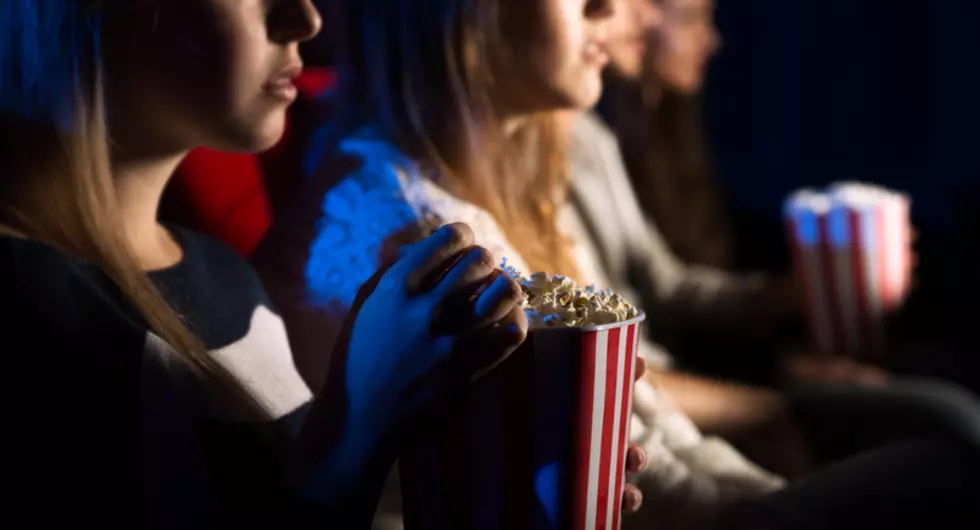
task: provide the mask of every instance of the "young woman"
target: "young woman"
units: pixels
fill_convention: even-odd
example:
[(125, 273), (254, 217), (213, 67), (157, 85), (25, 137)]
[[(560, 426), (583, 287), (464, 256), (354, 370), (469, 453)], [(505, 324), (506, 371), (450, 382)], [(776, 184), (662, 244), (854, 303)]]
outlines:
[[(559, 111), (589, 108), (599, 96), (608, 18), (619, 1), (611, 0), (488, 0), (480, 2), (418, 0), (350, 0), (342, 3), (344, 16), (337, 22), (346, 31), (339, 48), (339, 89), (333, 108), (343, 112), (309, 139), (307, 184), (274, 227), (255, 258), (268, 288), (282, 309), (303, 376), (314, 385), (330, 371), (323, 352), (334, 342), (354, 299), (357, 285), (396, 248), (425, 233), (428, 226), (445, 220), (464, 221), (473, 228), (477, 240), (493, 253), (493, 263), (503, 258), (522, 271), (545, 270), (579, 276), (576, 253), (564, 236), (558, 208), (565, 201), (565, 156)], [(674, 448), (688, 449), (706, 441), (681, 414), (663, 408), (637, 412), (633, 426), (658, 451), (649, 474), (639, 477), (656, 494), (675, 488), (727, 488), (733, 483), (702, 481), (676, 462), (682, 460)], [(862, 473), (918, 458), (952, 468), (953, 473), (930, 477), (938, 482), (963, 483), (977, 466), (976, 455), (954, 448), (913, 447), (873, 457), (865, 466), (850, 467)], [(806, 492), (765, 498), (761, 506), (777, 505), (777, 516), (765, 515), (767, 522), (784, 520), (778, 510), (806, 517), (825, 500), (837, 502), (854, 494), (840, 487), (808, 504)], [(656, 499), (654, 512), (682, 511), (691, 518), (678, 523), (699, 523), (699, 511), (719, 514), (714, 508), (676, 496)], [(884, 492), (867, 505), (873, 513), (885, 509), (902, 491)], [(736, 456), (726, 461), (742, 467), (717, 469), (718, 476), (744, 476), (745, 462)], [(768, 492), (781, 483), (760, 472), (755, 495)], [(936, 504), (926, 498), (918, 505), (927, 513)], [(393, 494), (389, 507), (397, 522), (398, 503)], [(957, 518), (962, 516), (965, 504), (955, 504)], [(903, 513), (913, 519), (917, 505)]]
[[(13, 445), (5, 454), (4, 476), (14, 490), (7, 517), (27, 517), (40, 527), (90, 523), (108, 527), (207, 528), (242, 526), (353, 528), (368, 526), (383, 481), (397, 454), (399, 439), (417, 412), (469, 379), (473, 371), (504, 356), (522, 341), (526, 323), (515, 297), (516, 286), (486, 262), (468, 227), (451, 224), (385, 264), (361, 288), (337, 340), (330, 380), (309, 390), (295, 370), (284, 328), (251, 268), (228, 249), (204, 237), (156, 222), (157, 206), (171, 171), (191, 147), (256, 150), (272, 145), (282, 133), (284, 112), (296, 93), (290, 80), (299, 73), (298, 43), (318, 33), (321, 21), (309, 0), (168, 0), (164, 1), (8, 0), (0, 4), (0, 273), (8, 381), (5, 385)], [(459, 305), (480, 289), (474, 306)], [(313, 393), (321, 397), (307, 414)]]

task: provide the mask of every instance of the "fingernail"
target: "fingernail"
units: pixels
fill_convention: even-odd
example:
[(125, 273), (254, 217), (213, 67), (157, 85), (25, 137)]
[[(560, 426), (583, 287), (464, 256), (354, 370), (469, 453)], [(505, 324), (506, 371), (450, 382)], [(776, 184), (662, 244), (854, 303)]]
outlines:
[(629, 447), (627, 450), (627, 472), (634, 473), (640, 471), (645, 467), (645, 452), (635, 447)]
[(638, 461), (636, 471), (642, 471), (646, 467), (647, 461), (646, 452), (642, 450), (637, 450)]
[(435, 237), (441, 240), (448, 239), (451, 235), (450, 225), (444, 225), (429, 237)]
[(623, 505), (623, 511), (627, 513), (633, 513), (637, 511), (642, 504), (642, 494), (638, 490), (632, 489), (628, 489), (624, 492)]
[(481, 318), (487, 316), (493, 307), (499, 296), (505, 292), (508, 285), (509, 279), (503, 276), (499, 276), (486, 290), (478, 299), (476, 304), (475, 311), (476, 315)]

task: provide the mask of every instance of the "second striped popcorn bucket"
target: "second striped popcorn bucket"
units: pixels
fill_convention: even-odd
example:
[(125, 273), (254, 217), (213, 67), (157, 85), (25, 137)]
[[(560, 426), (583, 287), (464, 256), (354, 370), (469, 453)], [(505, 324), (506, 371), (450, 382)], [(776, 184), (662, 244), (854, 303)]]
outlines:
[(621, 523), (621, 507), (638, 343), (643, 314), (629, 321), (593, 327), (534, 329), (526, 342), (499, 367), (473, 384), (464, 399), (454, 404), (447, 418), (415, 441), (400, 458), (405, 530), (619, 530)]
[(805, 190), (792, 195), (786, 202), (785, 215), (795, 262), (802, 285), (810, 333), (820, 353), (853, 356), (880, 355), (885, 347), (883, 324), (887, 315), (899, 309), (907, 296), (911, 279), (909, 201), (905, 195), (866, 185), (841, 184), (824, 193)]

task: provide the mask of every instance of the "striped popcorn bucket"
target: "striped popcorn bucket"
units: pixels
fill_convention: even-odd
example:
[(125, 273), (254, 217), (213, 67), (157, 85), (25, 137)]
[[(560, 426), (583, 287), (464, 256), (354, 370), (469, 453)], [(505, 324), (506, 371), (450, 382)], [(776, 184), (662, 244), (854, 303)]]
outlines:
[(880, 354), (885, 347), (884, 320), (888, 314), (900, 308), (908, 293), (911, 279), (909, 201), (904, 195), (865, 185), (840, 184), (823, 193), (804, 191), (794, 194), (787, 203), (786, 218), (796, 266), (802, 285), (810, 334), (820, 353), (856, 356)]
[(543, 328), (530, 331), (527, 342), (496, 369), (472, 384), (466, 396), (453, 406), (448, 418), (413, 442), (400, 459), (405, 530), (619, 530), (634, 382), (633, 378), (642, 316), (620, 323), (584, 328)]

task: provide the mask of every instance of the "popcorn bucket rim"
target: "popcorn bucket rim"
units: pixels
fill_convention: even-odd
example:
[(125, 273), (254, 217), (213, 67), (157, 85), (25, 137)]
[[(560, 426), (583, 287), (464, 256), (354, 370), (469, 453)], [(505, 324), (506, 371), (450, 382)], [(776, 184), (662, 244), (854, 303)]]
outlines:
[(624, 321), (595, 325), (576, 327), (554, 326), (556, 327), (541, 327), (528, 330), (529, 334), (533, 333), (537, 334), (544, 333), (570, 333), (581, 334), (604, 331), (626, 327), (633, 324), (638, 324), (646, 320), (646, 313), (640, 310), (637, 316)]

